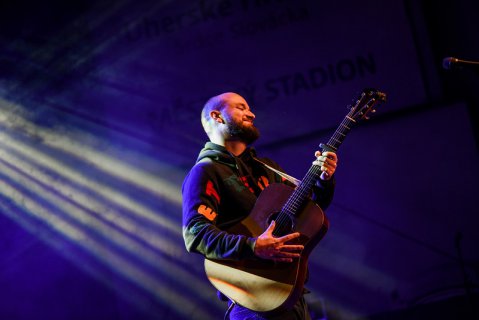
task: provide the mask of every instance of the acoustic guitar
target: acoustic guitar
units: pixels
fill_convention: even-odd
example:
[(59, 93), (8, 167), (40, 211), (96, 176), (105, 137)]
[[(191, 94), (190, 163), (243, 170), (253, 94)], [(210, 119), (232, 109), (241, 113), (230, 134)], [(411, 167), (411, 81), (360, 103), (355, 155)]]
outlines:
[[(300, 237), (294, 242), (305, 246), (299, 258), (290, 263), (278, 262), (258, 258), (236, 261), (205, 259), (205, 272), (213, 286), (234, 302), (247, 308), (258, 312), (273, 313), (293, 306), (302, 294), (307, 271), (307, 264), (308, 258), (313, 249), (324, 236), (328, 228), (329, 223), (321, 208), (310, 199), (311, 190), (321, 173), (320, 166), (312, 165), (298, 186), (294, 189), (287, 185), (279, 183), (271, 184), (261, 192), (250, 215), (239, 223), (226, 230), (229, 233), (245, 235), (249, 237), (259, 237), (274, 219), (277, 223), (272, 235), (279, 237), (292, 232), (300, 232)], [(372, 89), (364, 89), (334, 133), (327, 144), (319, 144), (322, 151), (331, 151), (336, 152), (350, 130), (360, 121), (369, 118), (369, 114), (375, 112), (375, 107), (386, 100), (385, 93)]]

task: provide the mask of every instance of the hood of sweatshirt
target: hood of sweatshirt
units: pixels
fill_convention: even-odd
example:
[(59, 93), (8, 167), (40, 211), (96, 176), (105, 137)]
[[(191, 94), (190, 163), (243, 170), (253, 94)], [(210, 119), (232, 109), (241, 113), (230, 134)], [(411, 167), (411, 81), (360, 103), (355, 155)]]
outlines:
[(241, 156), (236, 157), (229, 152), (225, 147), (211, 142), (207, 142), (202, 150), (201, 150), (197, 159), (197, 163), (206, 158), (234, 167), (238, 168), (238, 160), (242, 160), (251, 159), (256, 156), (256, 152), (254, 148), (250, 147), (245, 150)]

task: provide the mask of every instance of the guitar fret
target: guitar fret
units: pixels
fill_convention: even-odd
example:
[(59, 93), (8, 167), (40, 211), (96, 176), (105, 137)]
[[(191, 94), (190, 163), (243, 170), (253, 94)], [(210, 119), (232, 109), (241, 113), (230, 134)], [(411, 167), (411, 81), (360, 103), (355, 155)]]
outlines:
[(352, 118), (348, 116), (345, 117), (350, 120), (355, 123), (357, 123), (355, 122), (357, 121)]
[(336, 141), (340, 143), (343, 142), (334, 138), (331, 138), (331, 139)]

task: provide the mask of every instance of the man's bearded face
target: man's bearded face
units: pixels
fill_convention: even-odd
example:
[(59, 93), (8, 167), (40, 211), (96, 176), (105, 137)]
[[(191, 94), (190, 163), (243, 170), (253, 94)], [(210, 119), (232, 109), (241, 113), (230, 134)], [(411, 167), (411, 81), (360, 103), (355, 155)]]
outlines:
[(260, 133), (257, 127), (252, 124), (246, 124), (241, 121), (237, 121), (233, 120), (227, 122), (227, 131), (231, 138), (235, 138), (240, 140), (244, 142), (249, 145), (256, 141), (260, 137)]
[(250, 145), (259, 138), (260, 134), (258, 129), (254, 125), (255, 116), (245, 99), (239, 95), (234, 93), (226, 93), (221, 96), (223, 107), (220, 111), (223, 118), (223, 122), (226, 126), (225, 131), (228, 139), (238, 140)]

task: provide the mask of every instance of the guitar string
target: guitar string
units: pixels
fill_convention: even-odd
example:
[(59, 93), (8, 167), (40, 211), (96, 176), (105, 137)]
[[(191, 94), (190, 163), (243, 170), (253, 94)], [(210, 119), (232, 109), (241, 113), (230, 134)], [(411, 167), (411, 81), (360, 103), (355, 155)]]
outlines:
[[(305, 191), (301, 190), (295, 190), (292, 196), (286, 203), (280, 213), (280, 216), (277, 222), (279, 231), (284, 231), (283, 229), (288, 226), (284, 223), (288, 223), (290, 221), (289, 217), (290, 215), (287, 210), (284, 209), (292, 206), (291, 202), (297, 205), (299, 200), (304, 197)], [(309, 187), (317, 175), (317, 171), (318, 169), (316, 165), (310, 168), (303, 181), (297, 189), (309, 189)], [(296, 207), (294, 211), (298, 210)], [(304, 201), (300, 201), (301, 203)]]

